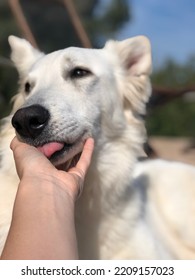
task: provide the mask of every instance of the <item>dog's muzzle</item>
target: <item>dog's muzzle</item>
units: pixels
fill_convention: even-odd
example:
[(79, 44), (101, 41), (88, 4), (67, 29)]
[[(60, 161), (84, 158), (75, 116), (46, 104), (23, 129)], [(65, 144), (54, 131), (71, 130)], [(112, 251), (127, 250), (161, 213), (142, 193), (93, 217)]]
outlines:
[(40, 105), (36, 104), (31, 106), (19, 109), (14, 115), (12, 119), (12, 124), (21, 140), (27, 143), (36, 147), (42, 153), (57, 167), (64, 170), (68, 170), (68, 168), (73, 167), (77, 163), (83, 148), (84, 143), (87, 138), (87, 131), (80, 131), (76, 134), (67, 136), (65, 134), (63, 137), (60, 131), (59, 135), (51, 129), (51, 124), (49, 125), (50, 115), (49, 111)]

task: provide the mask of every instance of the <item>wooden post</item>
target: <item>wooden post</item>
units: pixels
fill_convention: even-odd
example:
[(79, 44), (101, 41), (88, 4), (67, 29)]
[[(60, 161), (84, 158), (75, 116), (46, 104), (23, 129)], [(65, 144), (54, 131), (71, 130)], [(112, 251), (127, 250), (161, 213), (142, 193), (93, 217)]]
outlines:
[(38, 47), (37, 43), (33, 35), (25, 17), (20, 4), (19, 1), (20, 0), (8, 0), (9, 5), (12, 12), (15, 18), (17, 23), (23, 34), (26, 40), (27, 39), (35, 48), (39, 48)]
[(75, 8), (72, 0), (62, 0), (63, 3), (70, 17), (70, 19), (80, 40), (83, 46), (83, 47), (88, 48), (92, 48), (92, 45), (86, 32), (84, 28), (77, 12)]

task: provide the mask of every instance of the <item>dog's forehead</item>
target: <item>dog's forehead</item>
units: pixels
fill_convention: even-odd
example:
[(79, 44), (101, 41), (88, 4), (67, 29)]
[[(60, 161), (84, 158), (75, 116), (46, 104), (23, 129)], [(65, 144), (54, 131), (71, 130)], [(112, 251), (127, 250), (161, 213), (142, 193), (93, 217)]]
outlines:
[(72, 47), (62, 50), (62, 55), (63, 55), (65, 60), (70, 61), (70, 60), (74, 62), (80, 61), (82, 62), (86, 61), (86, 59), (91, 61), (91, 60), (95, 61), (101, 59), (102, 59), (104, 51), (103, 49), (89, 49), (73, 47)]
[[(49, 67), (55, 67), (55, 69), (60, 68), (70, 68), (79, 66), (82, 67), (87, 67), (92, 69), (96, 69), (100, 68), (105, 69), (106, 65), (106, 55), (104, 49), (87, 49), (74, 47), (70, 47), (62, 50), (56, 51), (46, 55), (40, 59), (34, 64), (33, 69), (41, 68), (43, 67), (49, 69)], [(107, 61), (107, 65), (109, 66), (109, 61)]]
[(64, 52), (64, 62), (67, 67), (75, 67), (79, 66), (90, 69), (93, 73), (104, 75), (105, 73), (106, 72), (110, 70), (111, 64), (108, 58), (108, 55), (105, 49), (89, 49), (79, 48), (71, 47), (73, 48), (66, 49)]

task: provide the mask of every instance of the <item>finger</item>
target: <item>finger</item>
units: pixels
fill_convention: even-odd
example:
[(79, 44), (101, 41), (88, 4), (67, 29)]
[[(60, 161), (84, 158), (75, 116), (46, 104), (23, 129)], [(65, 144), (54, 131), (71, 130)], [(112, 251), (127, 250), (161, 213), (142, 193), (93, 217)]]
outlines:
[(36, 148), (25, 143), (21, 142), (16, 138), (18, 137), (14, 137), (12, 141), (11, 142), (10, 147), (13, 152), (14, 156), (14, 157), (16, 160), (20, 160), (24, 158), (24, 156), (29, 156), (33, 153), (39, 153), (39, 152)]
[(85, 174), (90, 164), (94, 148), (94, 139), (92, 138), (88, 138), (85, 143), (81, 156), (76, 166), (76, 168), (80, 169), (84, 174)]
[(77, 190), (76, 201), (81, 196), (83, 189), (83, 185), (86, 173), (89, 167), (91, 160), (94, 148), (94, 141), (92, 138), (88, 138), (90, 139), (87, 139), (82, 152), (80, 159), (75, 168), (73, 171), (73, 174), (77, 183)]
[(92, 138), (88, 138), (85, 143), (84, 146), (81, 156), (78, 162), (74, 168), (69, 171), (71, 173), (73, 173), (84, 179), (86, 173), (89, 167), (91, 160), (94, 148), (94, 139)]
[(13, 151), (14, 159), (17, 160), (21, 160), (22, 157), (23, 159), (23, 153), (28, 147), (27, 145), (19, 141), (16, 136), (15, 136), (11, 142), (10, 145), (11, 150)]
[(53, 166), (43, 154), (36, 148), (35, 147), (19, 141), (15, 136), (10, 145), (11, 150), (12, 149), (14, 157), (17, 172), (20, 178), (23, 176), (24, 172), (28, 173), (30, 169), (30, 173), (39, 171), (37, 166), (42, 166), (42, 170), (50, 169), (52, 167), (53, 169)]
[(10, 145), (11, 150), (14, 152), (16, 151), (16, 149), (20, 151), (21, 151), (21, 149), (29, 150), (29, 148), (32, 149), (36, 150), (35, 149), (34, 147), (27, 144), (18, 140), (16, 136), (15, 136), (11, 142)]
[(10, 147), (12, 151), (15, 149), (19, 141), (18, 140), (16, 136), (12, 139), (12, 140), (10, 144)]

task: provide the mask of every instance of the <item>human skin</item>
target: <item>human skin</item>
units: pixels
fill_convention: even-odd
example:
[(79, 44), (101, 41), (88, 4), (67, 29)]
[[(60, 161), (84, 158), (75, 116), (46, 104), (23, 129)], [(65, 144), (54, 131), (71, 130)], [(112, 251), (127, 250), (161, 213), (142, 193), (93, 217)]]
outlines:
[(82, 187), (87, 170), (90, 164), (94, 146), (94, 142), (92, 138), (86, 140), (80, 159), (74, 168), (72, 168), (66, 172), (61, 170), (57, 170), (43, 154), (34, 147), (28, 145), (20, 142), (15, 137), (10, 145), (13, 152), (17, 171), (20, 180), (13, 210), (12, 221), (6, 242), (0, 259), (77, 259), (78, 257), (74, 218), (74, 213), (75, 201)]

